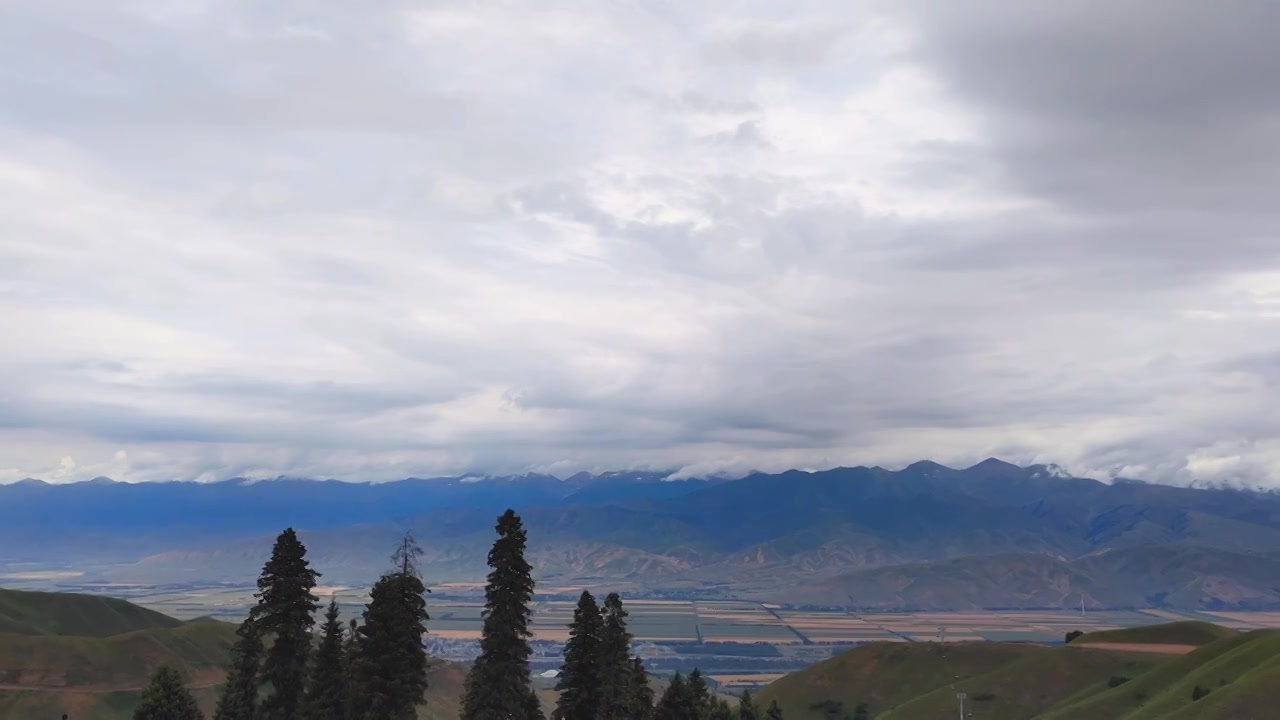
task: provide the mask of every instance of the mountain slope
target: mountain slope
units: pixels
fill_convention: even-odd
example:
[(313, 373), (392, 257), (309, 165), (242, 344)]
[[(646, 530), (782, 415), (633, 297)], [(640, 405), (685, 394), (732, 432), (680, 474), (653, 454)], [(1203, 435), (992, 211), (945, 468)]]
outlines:
[(50, 688), (132, 689), (141, 687), (155, 668), (162, 663), (172, 664), (193, 679), (213, 682), (220, 678), (235, 638), (233, 625), (205, 620), (191, 622), (174, 627), (133, 632), (107, 637), (40, 636), (36, 635), (0, 635), (0, 684)]
[(435, 581), (468, 581), (482, 578), (495, 515), (509, 505), (518, 508), (530, 533), (530, 555), (541, 579), (557, 584), (603, 578), (626, 581), (631, 588), (678, 592), (696, 588), (775, 601), (894, 608), (1050, 607), (1079, 604), (1081, 597), (1096, 606), (1261, 609), (1280, 608), (1274, 549), (1280, 545), (1280, 496), (1269, 493), (1165, 487), (1133, 481), (1102, 482), (1069, 477), (1053, 466), (1021, 467), (989, 459), (965, 470), (922, 461), (896, 472), (876, 467), (756, 474), (730, 482), (664, 481), (661, 473), (585, 475), (562, 480), (545, 476), (412, 480), (378, 485), (290, 480), (147, 486), (105, 482), (60, 486), (34, 484), (0, 487), (0, 529), (11, 518), (46, 535), (0, 544), (13, 553), (97, 561), (82, 580), (194, 583), (215, 581), (250, 582), (261, 565), (261, 546), (284, 525), (302, 530), (313, 561), (326, 567), (327, 579), (348, 584), (369, 582), (385, 567), (386, 548), (410, 528), (428, 552), (423, 565)]
[(157, 612), (118, 599), (63, 593), (32, 592), (0, 589), (0, 633), (32, 635), (63, 635), (93, 637), (103, 637), (141, 630), (178, 627), (181, 622)]
[(287, 478), (262, 481), (119, 483), (104, 478), (66, 485), (30, 481), (0, 486), (0, 561), (70, 561), (134, 559), (177, 547), (198, 547), (225, 540), (276, 532), (286, 526), (316, 531), (408, 519), (437, 510), (481, 510), (495, 516), (507, 507), (562, 506), (578, 502), (569, 499), (577, 495), (596, 504), (630, 504), (651, 497), (670, 497), (711, 485), (712, 481), (664, 482), (669, 472), (617, 472), (598, 475), (581, 474), (565, 480), (546, 475), (472, 476), (427, 479), (412, 478), (388, 483), (355, 483)]
[(1210, 623), (1195, 621), (1183, 621), (1150, 626), (1091, 632), (1071, 640), (1072, 647), (1087, 646), (1093, 644), (1116, 644), (1186, 645), (1199, 647), (1221, 640), (1237, 636), (1237, 632), (1228, 628)]
[[(1186, 655), (1172, 659), (1125, 684), (1078, 700), (1044, 715), (1044, 720), (1089, 720), (1102, 717), (1129, 720), (1144, 720), (1175, 717), (1200, 718), (1233, 718), (1268, 717), (1280, 699), (1280, 685), (1273, 682), (1280, 667), (1280, 631), (1257, 631), (1232, 636), (1205, 645)], [(1197, 701), (1192, 697), (1196, 686), (1209, 690), (1210, 695)]]
[(918, 697), (879, 716), (880, 720), (912, 720), (927, 718), (950, 717), (957, 707), (956, 690), (966, 692), (968, 705), (977, 717), (994, 719), (1035, 718), (1063, 701), (1082, 693), (1097, 692), (1105, 688), (1109, 678), (1138, 676), (1163, 661), (1158, 657), (1094, 650), (1075, 651), (1067, 648), (1037, 648), (1027, 652), (1024, 657), (990, 672), (970, 678), (962, 677), (954, 689), (948, 686)]
[[(21, 619), (10, 624), (24, 634), (0, 634), (0, 718), (57, 717), (66, 712), (73, 717), (112, 720), (130, 718), (142, 688), (155, 668), (162, 664), (172, 665), (185, 675), (206, 712), (210, 711), (235, 639), (235, 626), (210, 620), (198, 620), (184, 623), (119, 600), (94, 596), (0, 591), (0, 597), (11, 616)], [(143, 628), (109, 635), (111, 629)], [(85, 634), (66, 634), (71, 629)]]
[(761, 703), (777, 700), (789, 719), (814, 720), (851, 714), (863, 702), (879, 720), (921, 720), (953, 716), (957, 711), (957, 692), (965, 692), (967, 707), (978, 717), (1000, 720), (1230, 720), (1271, 717), (1280, 697), (1280, 631), (1237, 633), (1196, 623), (1181, 623), (1099, 635), (1099, 642), (1128, 642), (1190, 640), (1204, 644), (1183, 656), (1122, 652), (1075, 645), (1055, 647), (1005, 644), (957, 644), (921, 643), (888, 647), (884, 644), (866, 645), (775, 681), (756, 696)]
[(815, 720), (826, 717), (821, 705), (838, 703), (851, 715), (858, 704), (865, 703), (876, 713), (898, 706), (951, 683), (957, 674), (963, 677), (982, 675), (1019, 660), (1044, 648), (1009, 644), (873, 643), (854, 649), (797, 673), (791, 673), (772, 683), (757, 695), (758, 704), (765, 706), (776, 699), (788, 720)]
[[(791, 604), (830, 606), (850, 605), (867, 610), (922, 610), (1077, 607), (1082, 599), (1093, 608), (1262, 609), (1280, 606), (1280, 589), (1274, 582), (1280, 575), (1280, 561), (1266, 557), (1185, 545), (1164, 545), (1110, 550), (1071, 561), (1040, 554), (1007, 554), (970, 557), (885, 567), (808, 580), (794, 580), (785, 594)], [(745, 593), (761, 599), (770, 599), (772, 591), (766, 589)]]

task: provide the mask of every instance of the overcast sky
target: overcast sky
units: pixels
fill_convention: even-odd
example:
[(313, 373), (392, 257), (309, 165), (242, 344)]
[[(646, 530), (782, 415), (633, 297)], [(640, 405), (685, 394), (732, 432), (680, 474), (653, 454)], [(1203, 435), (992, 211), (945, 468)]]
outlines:
[(374, 480), (455, 473), (684, 468), (686, 473), (936, 460), (958, 466), (993, 455), (1017, 462), (1054, 462), (1080, 474), (1280, 484), (1280, 210), (1280, 4), (1274, 0), (870, 1), (555, 0), (457, 3), (384, 0), (8, 0), (0, 15), (0, 478), (160, 480), (292, 475)]

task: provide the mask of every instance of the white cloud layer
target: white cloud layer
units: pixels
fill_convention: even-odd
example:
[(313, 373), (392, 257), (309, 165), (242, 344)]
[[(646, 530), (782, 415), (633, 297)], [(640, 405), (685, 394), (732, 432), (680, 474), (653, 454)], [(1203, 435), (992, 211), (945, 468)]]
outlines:
[(451, 473), (683, 467), (688, 472), (983, 459), (1058, 463), (1077, 473), (1280, 485), (1280, 204), (1280, 108), (1279, 4), (1264, 0), (1219, 4), (1138, 0), (1105, 3), (901, 2), (335, 2), (17, 0), (0, 9), (0, 480), (207, 478), (287, 474), (373, 480)]

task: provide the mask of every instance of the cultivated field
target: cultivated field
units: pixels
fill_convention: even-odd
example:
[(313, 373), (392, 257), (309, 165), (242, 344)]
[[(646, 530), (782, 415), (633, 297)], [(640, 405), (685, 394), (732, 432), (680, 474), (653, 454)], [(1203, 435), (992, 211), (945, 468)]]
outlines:
[(747, 673), (745, 674), (718, 674), (709, 676), (719, 685), (721, 691), (731, 691), (743, 689), (754, 690), (776, 680), (784, 675), (783, 673)]
[[(788, 647), (823, 645), (841, 646), (867, 642), (988, 641), (1061, 642), (1067, 632), (1078, 630), (1087, 632), (1187, 620), (1201, 620), (1240, 630), (1280, 627), (1280, 612), (1205, 612), (1157, 610), (1103, 611), (1031, 611), (925, 612), (855, 614), (851, 612), (798, 610), (751, 601), (626, 600), (630, 628), (638, 640), (661, 643), (736, 642), (777, 644), (786, 656)], [(181, 619), (207, 616), (234, 621), (241, 619), (254, 601), (252, 587), (181, 587), (153, 588), (123, 585), (82, 587), (75, 590), (119, 597)], [(480, 636), (482, 603), (477, 599), (458, 599), (458, 591), (475, 590), (473, 582), (438, 586), (428, 598), (430, 633), (442, 638), (469, 639)], [(565, 641), (575, 603), (566, 599), (536, 602), (532, 626), (537, 640)], [(315, 593), (325, 602), (331, 593), (338, 599), (344, 617), (358, 617), (368, 599), (366, 590), (326, 586)], [(567, 594), (574, 588), (554, 588)]]

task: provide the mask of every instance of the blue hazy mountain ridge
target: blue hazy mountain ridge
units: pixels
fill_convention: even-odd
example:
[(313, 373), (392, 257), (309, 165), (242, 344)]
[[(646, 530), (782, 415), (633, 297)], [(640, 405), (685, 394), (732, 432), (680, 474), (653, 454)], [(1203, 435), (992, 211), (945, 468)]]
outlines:
[(181, 482), (122, 483), (103, 478), (68, 484), (51, 484), (32, 479), (0, 487), (0, 539), (5, 541), (4, 557), (37, 560), (60, 555), (67, 545), (82, 547), (100, 559), (111, 556), (127, 559), (168, 547), (185, 547), (273, 532), (287, 526), (317, 531), (371, 523), (402, 522), (433, 510), (481, 510), (490, 515), (509, 507), (554, 506), (572, 502), (581, 493), (594, 502), (665, 496), (710, 484), (705, 480), (661, 483), (671, 473), (633, 472), (592, 475), (583, 473), (563, 480), (549, 475), (485, 476), (424, 479), (412, 478), (388, 483), (355, 483), (288, 478), (252, 482), (241, 478), (211, 483)]
[[(734, 481), (662, 481), (663, 473), (618, 473), (601, 476), (412, 480), (379, 485), (283, 480), (253, 483), (91, 484), (0, 487), (0, 533), (11, 536), (4, 554), (74, 558), (73, 552), (108, 555), (133, 563), (113, 571), (112, 579), (247, 580), (257, 571), (268, 536), (287, 524), (302, 529), (309, 549), (331, 580), (359, 582), (383, 569), (386, 548), (404, 529), (412, 529), (427, 550), (426, 561), (435, 580), (482, 577), (485, 552), (495, 513), (508, 505), (519, 508), (529, 529), (531, 556), (543, 579), (615, 578), (649, 589), (715, 588), (727, 594), (763, 597), (785, 591), (795, 597), (838, 600), (863, 586), (868, 604), (887, 607), (1038, 603), (1053, 595), (1001, 585), (1002, 573), (1085, 593), (1102, 604), (1164, 603), (1181, 607), (1280, 607), (1274, 552), (1280, 547), (1280, 496), (1270, 492), (1172, 487), (1133, 481), (1106, 483), (1067, 476), (1052, 466), (1023, 467), (990, 460), (961, 470), (923, 461), (898, 471), (861, 467), (812, 472), (756, 473)], [(35, 525), (50, 542), (42, 548), (20, 538)], [(941, 581), (962, 578), (948, 601)], [(894, 589), (906, 583), (918, 588), (914, 595)]]

